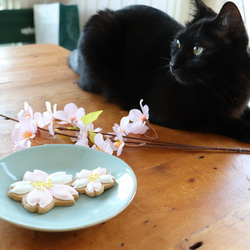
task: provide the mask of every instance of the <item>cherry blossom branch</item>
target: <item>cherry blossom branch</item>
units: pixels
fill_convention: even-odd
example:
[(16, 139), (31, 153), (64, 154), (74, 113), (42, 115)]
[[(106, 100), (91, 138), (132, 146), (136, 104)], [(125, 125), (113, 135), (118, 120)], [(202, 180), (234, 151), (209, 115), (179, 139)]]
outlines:
[(0, 114), (0, 116), (6, 119), (7, 120), (11, 120), (16, 122), (20, 122), (18, 120), (11, 118), (2, 114)]
[[(127, 136), (123, 136), (126, 141), (126, 146), (133, 147), (153, 148), (172, 149), (182, 149), (204, 151), (212, 151), (229, 152), (246, 154), (250, 154), (250, 149), (240, 148), (215, 147), (192, 145), (177, 143), (175, 143), (159, 140), (157, 135), (156, 139), (143, 138), (141, 137), (136, 137), (125, 135)], [(70, 129), (63, 127), (57, 127), (55, 133), (57, 135), (59, 135), (73, 138), (77, 138), (77, 136), (71, 135), (64, 133), (57, 132), (57, 130), (68, 131), (79, 131), (78, 127), (74, 129)], [(0, 114), (0, 116), (6, 119), (7, 120), (11, 120), (15, 122), (19, 122), (19, 121), (10, 117)], [(100, 133), (103, 135), (113, 138), (115, 137), (115, 134), (107, 133)], [(49, 130), (44, 128), (38, 127), (39, 130), (44, 131), (49, 133)]]
[[(54, 131), (55, 135), (59, 135), (68, 137), (73, 138), (77, 138), (77, 136), (73, 135), (71, 135), (63, 133), (57, 132), (57, 130)], [(49, 133), (49, 130), (44, 128), (38, 127), (38, 129)]]
[[(6, 119), (6, 120), (10, 120), (15, 122), (19, 122), (18, 120), (7, 116), (2, 114), (0, 114), (0, 117), (2, 117)], [(64, 136), (69, 137), (77, 138), (77, 136), (71, 135), (66, 134), (55, 131), (55, 134)], [(39, 130), (44, 131), (49, 133), (49, 130), (44, 128), (38, 127)], [(78, 130), (70, 130), (73, 131), (80, 131)], [(65, 130), (69, 130), (67, 129), (65, 128)], [(62, 129), (62, 128), (63, 127), (59, 128)]]
[[(189, 150), (206, 151), (213, 151), (228, 152), (232, 152), (246, 154), (250, 154), (250, 149), (241, 148), (237, 148), (217, 147), (201, 146), (197, 145), (193, 145), (177, 143), (174, 143), (157, 139), (140, 138), (131, 136), (124, 136), (125, 140), (126, 138), (126, 143), (131, 143), (128, 145), (129, 144), (125, 144), (130, 147), (135, 147), (152, 148), (173, 149), (180, 149), (184, 150), (185, 149)], [(115, 136), (115, 135), (108, 133), (102, 133), (103, 135), (110, 136)]]
[[(242, 148), (212, 147), (169, 142), (160, 140), (156, 131), (149, 121), (149, 109), (147, 105), (142, 106), (142, 99), (140, 102), (141, 110), (134, 109), (129, 111), (129, 116), (123, 117), (120, 122), (120, 125), (116, 124), (113, 127), (113, 133), (104, 133), (97, 129), (94, 130), (93, 122), (98, 118), (102, 111), (97, 111), (86, 114), (83, 108), (78, 109), (76, 105), (72, 103), (66, 105), (63, 111), (56, 111), (56, 104), (54, 105), (53, 112), (50, 103), (46, 102), (47, 111), (42, 114), (37, 111), (33, 116), (33, 110), (26, 101), (24, 104), (24, 110), (19, 111), (18, 118), (19, 120), (0, 114), (4, 119), (11, 120), (20, 124), (14, 128), (12, 135), (12, 140), (14, 137), (15, 147), (20, 149), (31, 145), (29, 139), (33, 139), (38, 131), (43, 131), (48, 133), (52, 136), (59, 135), (72, 138), (78, 145), (89, 146), (99, 149), (111, 154), (116, 150), (119, 157), (124, 146), (136, 148), (150, 148), (184, 150), (209, 151), (250, 154), (250, 149)], [(147, 133), (148, 129), (153, 132), (153, 136), (149, 136)], [(64, 125), (56, 127), (53, 123), (62, 124), (62, 121)], [(48, 124), (48, 128), (43, 127)]]

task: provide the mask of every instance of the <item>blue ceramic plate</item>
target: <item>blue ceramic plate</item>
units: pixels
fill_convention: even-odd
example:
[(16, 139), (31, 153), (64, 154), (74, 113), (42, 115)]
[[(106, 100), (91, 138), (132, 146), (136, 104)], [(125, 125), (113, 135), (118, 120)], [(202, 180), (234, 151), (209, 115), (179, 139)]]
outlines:
[[(114, 156), (91, 149), (74, 145), (44, 145), (25, 149), (11, 154), (0, 160), (0, 218), (14, 224), (25, 228), (42, 231), (67, 231), (80, 229), (92, 226), (101, 223), (110, 219), (122, 212), (131, 202), (135, 194), (137, 185), (136, 178), (133, 171), (125, 162)], [(112, 188), (105, 190), (103, 194), (93, 198), (81, 193), (74, 206), (62, 207), (56, 207), (44, 214), (32, 213), (26, 210), (20, 202), (15, 201), (8, 197), (8, 190), (11, 184), (22, 179), (25, 172), (37, 169), (47, 172), (48, 174), (59, 171), (64, 171), (73, 176), (83, 168), (91, 170), (100, 166), (107, 169), (116, 178), (116, 183)]]

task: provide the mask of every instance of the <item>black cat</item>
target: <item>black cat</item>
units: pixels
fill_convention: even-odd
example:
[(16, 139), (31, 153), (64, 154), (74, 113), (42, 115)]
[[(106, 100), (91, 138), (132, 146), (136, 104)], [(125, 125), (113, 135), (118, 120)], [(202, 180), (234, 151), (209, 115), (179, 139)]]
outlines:
[(137, 5), (124, 8), (117, 11), (106, 10), (100, 11), (87, 22), (79, 40), (78, 49), (72, 52), (69, 62), (71, 66), (79, 75), (79, 86), (85, 90), (103, 94), (107, 99), (115, 102), (123, 108), (128, 110), (138, 106), (140, 99), (149, 105), (151, 122), (171, 128), (215, 133), (234, 138), (241, 141), (250, 142), (250, 110), (247, 106), (250, 95), (250, 58), (248, 52), (248, 36), (242, 19), (238, 9), (233, 3), (227, 1), (218, 15), (200, 0), (195, 0), (196, 13), (192, 21), (183, 26), (165, 13), (150, 7)]

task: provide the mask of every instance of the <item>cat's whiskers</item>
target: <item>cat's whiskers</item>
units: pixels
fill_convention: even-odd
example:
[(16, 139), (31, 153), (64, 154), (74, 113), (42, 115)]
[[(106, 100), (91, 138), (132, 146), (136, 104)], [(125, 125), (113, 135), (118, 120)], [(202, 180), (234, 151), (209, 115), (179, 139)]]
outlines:
[(168, 73), (170, 70), (170, 61), (171, 59), (165, 57), (161, 57), (162, 60), (164, 60), (163, 65), (153, 70), (155, 71), (166, 70), (166, 68)]
[(172, 60), (170, 58), (164, 57), (159, 57), (165, 61), (170, 62)]

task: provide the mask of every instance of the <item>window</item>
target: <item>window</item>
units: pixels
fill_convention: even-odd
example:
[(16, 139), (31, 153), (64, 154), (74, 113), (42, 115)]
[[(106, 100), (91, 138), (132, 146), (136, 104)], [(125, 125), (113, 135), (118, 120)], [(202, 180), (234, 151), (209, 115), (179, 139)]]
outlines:
[(250, 1), (248, 0), (235, 0), (231, 1), (234, 2), (238, 7), (241, 13), (243, 19), (245, 23), (245, 25), (247, 29), (249, 34), (250, 34)]

